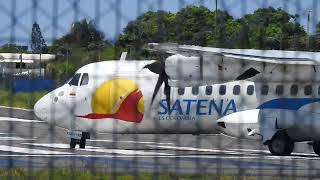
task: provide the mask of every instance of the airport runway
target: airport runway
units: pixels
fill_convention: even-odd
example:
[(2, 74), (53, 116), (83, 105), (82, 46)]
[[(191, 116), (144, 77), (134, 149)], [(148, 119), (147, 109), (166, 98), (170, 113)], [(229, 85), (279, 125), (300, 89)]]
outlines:
[(284, 157), (272, 156), (266, 148), (255, 141), (242, 140), (226, 137), (222, 135), (208, 136), (176, 135), (120, 135), (98, 134), (87, 142), (87, 149), (81, 149), (69, 150), (69, 140), (66, 136), (66, 130), (59, 128), (50, 128), (45, 122), (34, 120), (32, 113), (28, 113), (24, 110), (16, 110), (8, 116), (6, 112), (5, 108), (0, 108), (0, 116), (0, 167), (4, 168), (13, 167), (23, 167), (29, 169), (55, 169), (59, 168), (82, 169), (89, 169), (109, 172), (122, 171), (135, 173), (136, 172), (149, 172), (154, 173), (165, 172), (188, 173), (210, 173), (269, 176), (319, 177), (320, 175), (320, 158), (312, 152), (312, 147), (304, 143), (297, 143), (293, 155)]

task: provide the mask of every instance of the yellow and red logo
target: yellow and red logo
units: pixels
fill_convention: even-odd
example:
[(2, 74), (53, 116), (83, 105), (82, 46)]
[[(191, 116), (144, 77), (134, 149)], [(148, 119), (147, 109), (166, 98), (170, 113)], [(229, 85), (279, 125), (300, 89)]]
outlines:
[(92, 108), (92, 113), (84, 116), (77, 116), (79, 117), (91, 119), (98, 119), (111, 118), (130, 122), (134, 122), (138, 123), (142, 121), (144, 112), (144, 101), (142, 93), (137, 85), (134, 81), (122, 78), (115, 79), (109, 80), (99, 86), (95, 91), (92, 96), (91, 106)]

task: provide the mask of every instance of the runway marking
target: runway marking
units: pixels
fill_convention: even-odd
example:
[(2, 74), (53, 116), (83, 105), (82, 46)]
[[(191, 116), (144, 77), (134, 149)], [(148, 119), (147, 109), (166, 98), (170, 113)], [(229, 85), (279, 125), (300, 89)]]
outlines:
[(0, 157), (47, 157), (108, 157), (127, 158), (155, 158), (159, 157), (168, 158), (175, 158), (179, 157), (184, 158), (197, 158), (216, 159), (258, 159), (261, 157), (243, 156), (229, 156), (211, 155), (213, 156), (207, 155), (117, 155), (107, 154), (103, 155), (87, 154), (82, 155), (78, 154), (68, 154), (64, 153), (66, 154), (27, 154), (29, 155), (23, 154), (10, 154), (6, 155), (0, 154)]
[(16, 147), (12, 146), (0, 145), (0, 151), (13, 152), (17, 153), (30, 154), (35, 154), (48, 155), (55, 154), (53, 155), (69, 154), (73, 154), (68, 152), (53, 151), (45, 150), (30, 148)]
[(33, 112), (33, 109), (28, 109), (15, 107), (1, 106), (0, 107), (0, 108), (9, 109), (17, 110), (21, 110), (26, 111)]
[(19, 137), (12, 137), (8, 136), (6, 137), (0, 137), (0, 141), (18, 141), (22, 140), (25, 141), (29, 141), (36, 140), (36, 138), (31, 138), (27, 139)]
[[(173, 154), (154, 152), (140, 151), (134, 150), (116, 149), (105, 149), (102, 147), (100, 147), (86, 146), (86, 149), (75, 149), (81, 151), (95, 152), (106, 153), (116, 154), (135, 155), (162, 155), (164, 156), (171, 155)], [(21, 144), (28, 145), (44, 147), (56, 148), (65, 149), (69, 149), (69, 144), (55, 143), (49, 144), (41, 143), (23, 143)]]
[[(270, 151), (266, 150), (261, 150), (247, 149), (232, 149), (230, 150), (239, 151), (254, 152), (262, 153), (266, 153), (271, 154)], [(298, 155), (302, 156), (300, 155), (309, 156), (315, 156), (315, 154), (313, 153), (298, 153), (294, 152), (290, 154), (292, 155), (296, 155), (300, 156)]]
[(255, 159), (260, 160), (282, 160), (286, 161), (299, 160), (319, 160), (319, 158), (305, 157), (291, 157), (290, 159), (290, 156), (286, 157), (286, 156), (282, 157), (274, 156), (237, 156), (215, 155), (132, 155), (116, 154), (118, 155), (112, 154), (97, 155), (95, 154), (82, 154), (64, 153), (58, 152), (61, 154), (7, 154), (0, 154), (0, 158), (5, 157), (85, 157), (106, 158), (114, 158), (112, 157), (119, 158), (166, 158), (170, 159), (175, 158), (183, 158), (204, 159), (215, 159), (224, 160), (228, 159), (233, 160), (240, 160), (242, 159), (247, 160), (251, 160)]
[[(136, 144), (134, 143), (139, 144), (153, 144), (168, 145), (172, 145), (175, 143), (166, 143), (156, 142), (140, 141), (115, 141), (115, 142), (119, 143), (117, 142), (122, 143), (131, 143)], [(93, 139), (89, 139), (86, 141), (97, 142), (112, 142), (115, 140), (107, 140)]]
[(28, 122), (33, 123), (31, 122), (40, 123), (45, 123), (45, 121), (33, 120), (21, 119), (17, 118), (5, 117), (0, 117), (0, 121), (4, 121), (15, 122)]
[(177, 150), (186, 151), (193, 151), (204, 152), (208, 152), (225, 153), (233, 154), (235, 153), (240, 154), (235, 151), (225, 150), (210, 149), (196, 148), (192, 147), (188, 147), (172, 146), (164, 146), (150, 145), (146, 145), (149, 147), (155, 147), (163, 149)]

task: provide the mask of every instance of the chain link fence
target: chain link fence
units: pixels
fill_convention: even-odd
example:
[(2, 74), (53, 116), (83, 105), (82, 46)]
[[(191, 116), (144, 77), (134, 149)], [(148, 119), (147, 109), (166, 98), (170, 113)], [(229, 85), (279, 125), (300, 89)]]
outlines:
[[(317, 0), (302, 1), (280, 0), (276, 1), (196, 0), (45, 0), (0, 0), (0, 64), (0, 106), (0, 179), (238, 179), (319, 179), (319, 156), (313, 152), (319, 153), (318, 121), (319, 81), (317, 77), (320, 45), (319, 37), (320, 27)], [(147, 43), (165, 43), (167, 49), (160, 51), (149, 51), (154, 47)], [(242, 112), (232, 124), (223, 118)], [(119, 60), (122, 52), (129, 52), (125, 60)], [(226, 49), (202, 49), (197, 46), (217, 47)], [(34, 54), (37, 58), (24, 59), (25, 54)], [(182, 54), (188, 61), (183, 61), (173, 54)], [(258, 126), (270, 128), (272, 123), (272, 131), (262, 130)], [(177, 62), (168, 65), (170, 59), (178, 58)], [(268, 141), (264, 141), (268, 133), (273, 133)], [(245, 49), (261, 49), (261, 51), (251, 51)], [(52, 54), (54, 59), (44, 60)]]

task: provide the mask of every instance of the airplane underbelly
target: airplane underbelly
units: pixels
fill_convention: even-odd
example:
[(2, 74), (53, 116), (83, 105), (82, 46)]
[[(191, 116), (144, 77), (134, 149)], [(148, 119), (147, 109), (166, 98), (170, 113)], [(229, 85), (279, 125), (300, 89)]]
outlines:
[(83, 131), (91, 131), (93, 130), (102, 133), (125, 133), (158, 134), (166, 133), (173, 134), (186, 134), (184, 133), (193, 134), (215, 134), (219, 132), (215, 128), (216, 120), (214, 119), (211, 120), (207, 119), (186, 119), (182, 120), (181, 117), (173, 117), (169, 120), (159, 120), (159, 118), (153, 118), (147, 117), (143, 119), (140, 123), (128, 122), (116, 119), (109, 118), (99, 119), (93, 119), (81, 118), (77, 117), (76, 120), (76, 129)]

